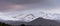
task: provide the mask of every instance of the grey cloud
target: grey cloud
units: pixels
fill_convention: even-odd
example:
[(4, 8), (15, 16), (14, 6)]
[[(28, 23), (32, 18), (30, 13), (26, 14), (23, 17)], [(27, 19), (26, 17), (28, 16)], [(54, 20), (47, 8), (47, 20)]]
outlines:
[[(9, 11), (11, 9), (11, 10), (15, 10), (13, 8), (15, 8), (14, 6), (13, 8), (8, 6), (20, 5), (23, 6), (22, 8), (19, 9), (17, 8), (18, 10), (23, 9), (24, 10), (24, 9), (33, 9), (33, 8), (35, 9), (35, 8), (43, 8), (44, 7), (45, 8), (53, 7), (53, 6), (50, 1), (49, 2), (47, 0), (0, 0), (0, 11)], [(25, 7), (26, 7), (26, 8)], [(11, 9), (12, 8), (12, 9)], [(23, 8), (24, 8), (24, 9)]]
[(9, 2), (19, 4), (25, 4), (34, 3), (44, 1), (42, 0), (0, 0), (2, 2)]
[[(42, 0), (0, 0), (0, 11), (14, 10), (15, 7), (14, 6), (16, 5), (18, 5), (18, 6), (22, 6), (22, 8), (20, 8), (20, 11), (21, 9), (24, 9), (24, 7), (27, 7), (27, 8), (25, 8), (26, 10), (27, 8), (32, 8), (32, 7), (30, 7), (30, 6), (33, 6), (32, 4), (34, 3), (40, 3)], [(29, 6), (29, 5), (31, 5)], [(17, 8), (19, 10), (18, 8)], [(13, 6), (13, 7), (12, 7)]]

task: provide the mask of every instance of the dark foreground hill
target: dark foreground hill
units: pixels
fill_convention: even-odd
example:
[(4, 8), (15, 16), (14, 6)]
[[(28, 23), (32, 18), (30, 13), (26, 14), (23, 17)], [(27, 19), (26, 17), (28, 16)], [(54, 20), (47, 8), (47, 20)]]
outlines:
[(13, 24), (15, 26), (20, 26), (21, 24), (25, 24), (27, 26), (60, 26), (60, 23), (57, 22), (53, 20), (49, 20), (41, 18), (38, 18), (32, 21), (27, 23), (28, 22), (22, 22), (18, 21), (14, 22), (10, 21), (10, 23), (7, 22), (7, 24), (10, 24), (10, 26)]

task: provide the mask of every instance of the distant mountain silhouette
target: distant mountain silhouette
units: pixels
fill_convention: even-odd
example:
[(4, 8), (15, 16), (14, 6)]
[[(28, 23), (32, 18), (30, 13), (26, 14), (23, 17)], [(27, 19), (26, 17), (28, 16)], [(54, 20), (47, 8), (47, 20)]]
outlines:
[(57, 22), (53, 20), (49, 20), (41, 18), (38, 18), (28, 23), (28, 25), (34, 25), (39, 26), (37, 25), (46, 26), (60, 26), (60, 23), (57, 23)]
[[(60, 26), (60, 23), (57, 22), (53, 20), (44, 19), (39, 17), (39, 18), (36, 19), (30, 22), (26, 22), (16, 21), (9, 21), (5, 23), (12, 25), (13, 24), (16, 26), (21, 26), (19, 25), (23, 24), (27, 26)], [(8, 23), (9, 22), (11, 23)]]

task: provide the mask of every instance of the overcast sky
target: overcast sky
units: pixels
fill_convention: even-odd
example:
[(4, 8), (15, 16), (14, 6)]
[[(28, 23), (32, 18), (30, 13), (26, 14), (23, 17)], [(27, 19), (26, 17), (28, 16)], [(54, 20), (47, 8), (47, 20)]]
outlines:
[[(47, 8), (55, 6), (53, 4), (54, 1), (48, 0), (0, 0), (0, 11), (11, 11), (22, 10), (29, 9), (38, 8), (36, 9), (44, 7), (44, 8), (48, 7)], [(52, 3), (51, 4), (51, 2), (52, 2)]]

